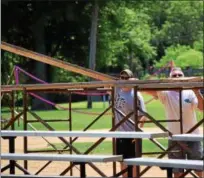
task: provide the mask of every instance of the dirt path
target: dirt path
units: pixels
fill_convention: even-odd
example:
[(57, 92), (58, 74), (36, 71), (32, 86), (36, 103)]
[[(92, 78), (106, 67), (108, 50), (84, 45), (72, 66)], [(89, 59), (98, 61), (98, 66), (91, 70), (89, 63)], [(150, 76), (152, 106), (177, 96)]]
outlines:
[[(54, 162), (49, 165), (45, 170), (41, 172), (41, 175), (59, 175), (68, 165), (67, 163), (65, 164), (61, 162)], [(43, 138), (37, 137), (29, 137), (28, 141), (29, 149), (46, 148), (47, 148), (48, 144)], [(166, 171), (163, 171), (156, 167), (152, 167), (145, 175), (144, 173), (144, 177), (166, 177)], [(96, 163), (97, 167), (102, 170), (105, 170), (105, 172), (108, 176), (112, 176), (112, 163)], [(34, 173), (42, 167), (46, 162), (42, 162), (31, 161), (29, 164), (29, 171), (33, 173)], [(22, 153), (23, 151), (23, 138), (19, 137), (16, 140), (16, 152), (18, 153)], [(1, 153), (8, 153), (8, 142), (7, 140), (1, 139)], [(100, 175), (89, 166), (87, 166), (87, 177), (97, 177)], [(97, 138), (81, 138), (76, 141), (78, 142), (93, 142), (99, 139)], [(157, 128), (144, 128), (145, 133), (146, 132), (161, 132), (161, 130)], [(61, 140), (57, 138), (50, 138), (48, 137), (46, 138), (49, 142), (54, 143), (61, 143)], [(74, 174), (75, 176), (79, 176), (79, 167), (74, 167)], [(1, 163), (2, 167), (4, 166), (9, 163), (6, 161), (2, 161), (1, 159)], [(117, 163), (117, 170), (119, 171), (120, 167), (119, 163), (118, 165)], [(102, 129), (104, 130), (99, 130), (102, 131), (109, 131), (106, 129)], [(17, 162), (23, 165), (22, 162), (19, 161)], [(201, 126), (201, 134), (203, 130)], [(109, 138), (105, 140), (111, 140), (111, 138)], [(17, 174), (21, 172), (17, 170)], [(8, 171), (4, 173), (4, 174), (8, 173)]]

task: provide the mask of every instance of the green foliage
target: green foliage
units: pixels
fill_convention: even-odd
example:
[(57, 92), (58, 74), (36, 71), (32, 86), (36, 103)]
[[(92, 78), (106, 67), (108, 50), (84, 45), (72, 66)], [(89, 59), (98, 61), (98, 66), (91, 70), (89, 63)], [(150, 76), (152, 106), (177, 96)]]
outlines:
[(202, 37), (200, 40), (194, 42), (193, 47), (195, 50), (202, 52), (204, 52), (204, 48), (203, 44), (204, 42)]
[[(89, 34), (90, 18), (89, 20), (90, 10), (90, 5), (93, 1), (78, 1), (72, 0), (64, 2), (60, 1), (52, 1), (48, 0), (43, 2), (37, 1), (16, 1), (12, 3), (10, 2), (3, 4), (2, 11), (2, 21), (5, 25), (2, 29), (2, 39), (7, 42), (28, 49), (63, 60), (73, 63), (83, 66), (87, 66), (88, 46), (87, 39)], [(24, 69), (29, 69), (30, 72), (34, 74), (38, 74), (37, 66), (37, 62), (33, 60), (25, 60), (25, 58), (18, 56), (11, 59), (4, 56), (2, 56), (4, 65), (3, 76), (4, 76), (3, 80), (8, 80), (7, 73), (11, 73), (12, 67), (7, 63), (12, 63), (12, 65), (19, 64)], [(62, 80), (61, 74), (57, 72), (53, 79), (52, 71), (46, 69), (43, 73), (44, 78), (49, 82), (58, 81), (67, 81), (64, 75)], [(41, 39), (37, 41), (37, 37), (43, 37)], [(45, 68), (48, 68), (46, 64)], [(81, 80), (80, 76), (78, 80)]]
[(189, 67), (190, 66), (192, 68), (199, 68), (203, 67), (203, 56), (202, 52), (193, 50), (194, 49), (190, 49), (189, 51), (184, 52), (177, 57), (176, 62), (177, 65), (183, 68)]
[[(203, 52), (203, 1), (154, 1), (114, 0), (98, 1), (100, 12), (98, 22), (96, 70), (103, 72), (103, 73), (117, 71), (123, 68), (129, 68), (135, 71), (145, 69), (147, 66), (156, 63), (158, 67), (164, 65), (171, 59), (183, 66), (191, 65), (190, 58), (198, 58), (197, 64), (200, 59), (200, 54), (192, 51), (186, 54), (182, 53), (192, 49)], [(4, 3), (2, 5), (2, 36), (3, 41), (35, 51), (36, 51), (36, 44), (45, 49), (45, 54), (55, 57), (59, 59), (85, 67), (88, 67), (89, 45), (89, 40), (91, 25), (91, 16), (93, 4), (93, 0), (81, 1), (70, 0), (65, 2), (48, 0), (43, 2), (33, 1), (19, 1)], [(19, 56), (7, 53), (2, 50), (2, 84), (6, 83), (14, 65), (18, 64), (24, 69), (36, 75), (36, 62)], [(66, 72), (60, 69), (53, 70), (45, 70), (44, 76), (48, 76), (47, 82), (75, 82), (86, 81), (88, 78)], [(45, 26), (39, 25), (43, 30), (39, 30), (39, 28), (32, 28), (38, 24), (40, 18)], [(36, 36), (41, 36), (43, 31), (44, 38), (36, 43)], [(189, 64), (182, 64), (187, 60)], [(180, 60), (176, 61), (181, 54)], [(144, 71), (143, 75), (147, 74)]]
[(169, 46), (184, 45), (192, 47), (194, 42), (203, 39), (203, 15), (202, 11), (203, 3), (202, 1), (158, 1), (160, 2), (153, 3), (148, 6), (149, 10), (147, 12), (151, 18), (150, 22), (151, 24), (152, 37), (151, 41), (154, 46), (157, 47), (157, 61), (164, 57), (165, 51)]
[(183, 53), (186, 52), (191, 49), (189, 46), (185, 46), (178, 45), (174, 46), (171, 46), (165, 50), (165, 57), (164, 55), (160, 61), (156, 63), (156, 67), (162, 67), (166, 65), (166, 64), (172, 60), (174, 61), (175, 65), (177, 65), (176, 60), (177, 62), (177, 58)]
[(124, 68), (124, 66), (127, 66), (134, 71), (136, 67), (140, 69), (142, 64), (146, 64), (154, 55), (154, 49), (149, 42), (151, 38), (151, 34), (150, 29), (148, 22), (149, 18), (143, 11), (135, 6), (130, 7), (130, 3), (129, 5), (128, 2), (123, 2), (117, 3), (109, 2), (101, 11), (101, 17), (99, 23), (100, 23), (99, 34), (98, 39), (99, 37), (99, 48), (100, 54), (98, 63), (101, 65), (105, 65), (118, 67)]
[(167, 18), (160, 32), (160, 35), (161, 33), (163, 39), (166, 40), (167, 44), (171, 45), (173, 44), (192, 45), (194, 41), (200, 38), (203, 33), (203, 22), (200, 20), (202, 16), (203, 6), (201, 1), (170, 1), (170, 5), (169, 6), (166, 10), (167, 16)]
[(175, 65), (184, 68), (189, 67), (189, 66), (193, 68), (201, 68), (199, 67), (203, 66), (203, 57), (202, 52), (198, 51), (195, 50), (190, 48), (189, 46), (184, 46), (178, 45), (176, 46), (172, 46), (168, 48), (167, 49), (165, 52), (166, 55), (158, 62), (156, 63), (156, 67), (162, 67), (166, 65), (166, 64), (172, 60), (174, 61)]
[(53, 76), (52, 79), (54, 83), (67, 82), (83, 82), (88, 81), (88, 77), (78, 74), (74, 74), (73, 72), (64, 71), (66, 70), (59, 68), (55, 68), (52, 75)]

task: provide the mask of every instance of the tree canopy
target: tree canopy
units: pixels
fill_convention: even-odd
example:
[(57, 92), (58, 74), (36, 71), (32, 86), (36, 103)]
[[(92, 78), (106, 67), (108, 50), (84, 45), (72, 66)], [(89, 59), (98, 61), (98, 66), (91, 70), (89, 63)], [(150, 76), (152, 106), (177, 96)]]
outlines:
[[(118, 72), (124, 68), (129, 68), (135, 72), (139, 70), (145, 70), (151, 65), (161, 66), (168, 61), (172, 59), (179, 65), (183, 67), (190, 65), (197, 67), (201, 66), (201, 58), (203, 51), (203, 1), (144, 1), (122, 0), (108, 0), (104, 1), (94, 0), (47, 1), (38, 1), (31, 0), (27, 1), (2, 1), (2, 40), (19, 46), (88, 68), (89, 64), (92, 16), (92, 10), (95, 2), (97, 1), (99, 11), (97, 24), (96, 59), (95, 70), (106, 73)], [(2, 84), (6, 83), (14, 65), (19, 65), (34, 74), (40, 76), (42, 69), (45, 74), (44, 79), (50, 82), (86, 81), (87, 77), (79, 75), (49, 66), (3, 51), (2, 52), (2, 77)], [(189, 62), (192, 58), (195, 62)]]
[(173, 60), (176, 66), (180, 66), (182, 68), (190, 67), (195, 68), (201, 68), (203, 65), (203, 53), (194, 49), (193, 49), (189, 46), (179, 45), (175, 45), (177, 46), (172, 46), (168, 48), (167, 49), (165, 52), (165, 56), (158, 62), (156, 64), (157, 67), (161, 67), (166, 65), (170, 60)]

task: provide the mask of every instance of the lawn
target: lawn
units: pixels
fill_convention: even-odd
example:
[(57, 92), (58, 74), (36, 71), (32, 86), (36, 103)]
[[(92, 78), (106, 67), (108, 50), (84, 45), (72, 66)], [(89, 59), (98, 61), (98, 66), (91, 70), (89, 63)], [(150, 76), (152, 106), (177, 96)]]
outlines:
[[(93, 102), (93, 107), (92, 109), (88, 109), (86, 108), (87, 102), (83, 101), (85, 102), (76, 102), (72, 103), (72, 109), (73, 109), (71, 113), (72, 117), (72, 130), (82, 130), (86, 127), (101, 113), (109, 106), (108, 102)], [(69, 112), (68, 110), (56, 109), (57, 110), (41, 111), (36, 111), (35, 113), (41, 117), (43, 119), (68, 119), (69, 117)], [(148, 113), (158, 120), (164, 120), (165, 118), (164, 108), (163, 107), (159, 101), (153, 100), (155, 101), (153, 101), (146, 105)], [(109, 113), (109, 114), (102, 117), (89, 128), (91, 129), (107, 129), (111, 128), (111, 110), (107, 112)], [(68, 121), (65, 121), (61, 122), (49, 122), (50, 126), (52, 127), (56, 130), (69, 130), (69, 123)], [(46, 130), (46, 128), (40, 123), (32, 123), (32, 127), (33, 126), (38, 130)], [(8, 112), (4, 112), (4, 111), (9, 109), (3, 108), (2, 107), (2, 112), (1, 114), (3, 118), (9, 118), (10, 114)], [(16, 122), (16, 129), (18, 130), (22, 130), (22, 121), (18, 122)], [(144, 127), (156, 127), (154, 126), (156, 125), (147, 123)], [(145, 101), (149, 101), (150, 97), (146, 95), (143, 95)], [(28, 117), (29, 121), (34, 119), (28, 112)], [(199, 121), (202, 116), (202, 113), (197, 113), (198, 115)], [(64, 104), (59, 105), (65, 107), (68, 107), (68, 103)], [(165, 125), (165, 123), (162, 124)]]
[[(93, 102), (93, 109), (86, 109), (87, 102), (76, 102), (72, 104), (72, 130), (82, 130), (90, 124), (98, 115), (98, 114), (102, 112), (109, 106), (108, 102), (105, 103), (101, 102)], [(43, 119), (69, 119), (69, 111), (67, 110), (55, 109), (57, 110), (41, 111), (34, 112)], [(146, 105), (148, 113), (158, 120), (164, 120), (165, 118), (164, 108), (159, 101), (155, 100)], [(98, 120), (90, 129), (111, 129), (111, 115), (105, 115)], [(95, 154), (112, 154), (112, 141), (104, 141), (95, 149), (90, 153)], [(155, 152), (162, 151), (156, 146), (148, 140), (143, 140), (143, 152)], [(53, 129), (58, 130), (69, 130), (69, 122), (67, 121), (65, 122), (49, 122), (49, 124)], [(86, 142), (82, 143), (78, 142), (73, 144), (79, 151), (83, 153), (85, 151), (94, 144), (90, 142)], [(47, 130), (41, 123), (32, 123), (32, 126), (39, 130)], [(3, 118), (9, 118), (9, 113), (7, 112), (8, 108), (2, 108), (2, 114)], [(16, 130), (23, 130), (22, 123), (21, 119), (20, 122), (16, 122), (16, 127), (15, 125)], [(167, 139), (158, 139), (161, 144), (167, 147)], [(54, 144), (59, 148), (63, 148), (65, 145), (57, 143), (58, 144)], [(145, 124), (145, 127), (155, 127), (155, 124)], [(150, 97), (143, 94), (145, 101), (149, 101)], [(31, 116), (28, 112), (28, 120), (36, 120)], [(199, 120), (202, 118), (202, 113), (197, 113)], [(68, 107), (68, 103), (60, 105), (64, 107)], [(27, 129), (32, 130), (29, 126), (29, 124)], [(108, 111), (109, 114), (112, 111)], [(48, 149), (52, 149), (50, 146)], [(85, 113), (78, 113), (83, 112)], [(94, 114), (97, 113), (97, 115)]]
[[(112, 142), (110, 141), (105, 141), (103, 142), (97, 146), (94, 150), (89, 153), (91, 154), (112, 154)], [(146, 139), (144, 139), (142, 143), (143, 153), (150, 152), (161, 152), (162, 150), (153, 143), (150, 141)], [(82, 153), (83, 153), (88, 149), (95, 143), (93, 142), (82, 142), (84, 143), (77, 142), (79, 143), (74, 143), (73, 146)], [(165, 148), (167, 148), (168, 140), (166, 139), (157, 139), (161, 145), (162, 144)], [(54, 144), (56, 148), (61, 149), (63, 149), (65, 146), (65, 144), (55, 143), (57, 144)], [(50, 146), (49, 146), (45, 149), (48, 150), (55, 150)]]

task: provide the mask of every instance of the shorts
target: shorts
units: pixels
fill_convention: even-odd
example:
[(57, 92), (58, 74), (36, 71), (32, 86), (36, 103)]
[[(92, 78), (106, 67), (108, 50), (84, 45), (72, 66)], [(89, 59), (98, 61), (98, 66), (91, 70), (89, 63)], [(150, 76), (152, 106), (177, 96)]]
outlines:
[[(190, 141), (192, 142), (179, 142), (181, 143), (188, 147), (190, 150), (190, 152), (186, 150), (185, 149), (184, 151), (177, 143), (171, 151), (178, 151), (175, 153), (169, 153), (168, 156), (170, 159), (182, 159), (197, 160), (201, 160), (203, 156), (203, 151), (202, 147), (201, 142), (197, 141), (199, 142), (194, 142)], [(173, 171), (174, 172), (183, 172), (183, 169), (174, 168)], [(175, 142), (170, 140), (169, 141), (169, 147), (174, 144), (175, 144)], [(182, 150), (183, 150), (183, 154), (182, 155)]]
[[(119, 155), (123, 155), (124, 160), (126, 158), (132, 158), (136, 157), (136, 153), (135, 155), (136, 151), (135, 142), (132, 141), (135, 139), (127, 138), (117, 138), (116, 141), (116, 154)], [(142, 141), (141, 143), (141, 139), (139, 139), (139, 145), (141, 145)], [(141, 153), (141, 146), (140, 146), (140, 150), (139, 150)]]

